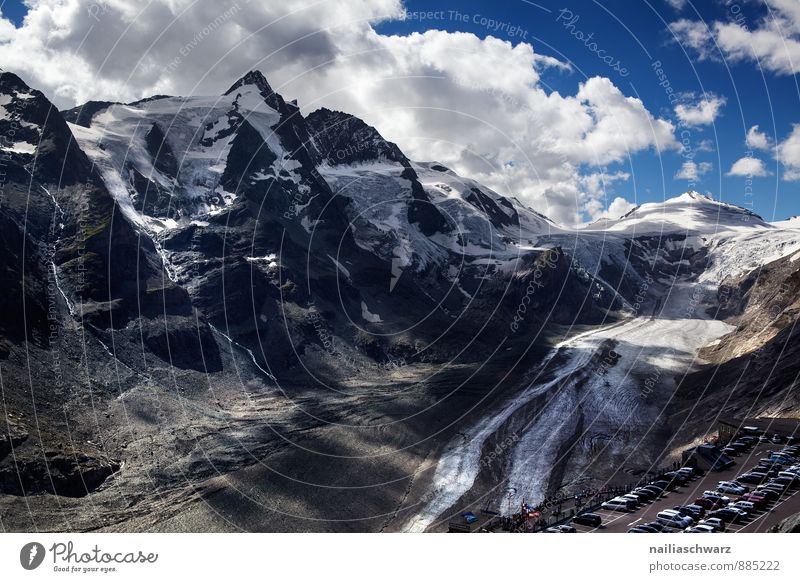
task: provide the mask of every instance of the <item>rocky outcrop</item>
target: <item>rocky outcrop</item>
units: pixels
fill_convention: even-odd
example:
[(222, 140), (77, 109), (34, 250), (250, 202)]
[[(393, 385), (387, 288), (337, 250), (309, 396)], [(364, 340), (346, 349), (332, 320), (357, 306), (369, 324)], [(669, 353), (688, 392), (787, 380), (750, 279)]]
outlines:
[(120, 468), (120, 463), (103, 457), (95, 457), (79, 452), (70, 453), (58, 451), (47, 451), (42, 455), (35, 457), (25, 457), (15, 458), (13, 463), (0, 463), (0, 494), (24, 496), (46, 493), (69, 497), (83, 497), (96, 490), (104, 483), (106, 479)]

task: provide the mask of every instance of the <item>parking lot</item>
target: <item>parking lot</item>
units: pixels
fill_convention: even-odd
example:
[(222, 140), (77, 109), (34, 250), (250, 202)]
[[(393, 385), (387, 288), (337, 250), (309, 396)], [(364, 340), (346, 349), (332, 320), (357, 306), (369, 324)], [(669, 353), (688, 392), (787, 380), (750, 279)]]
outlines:
[[(718, 472), (708, 472), (703, 476), (695, 478), (665, 495), (630, 512), (620, 512), (601, 509), (592, 512), (601, 516), (603, 521), (600, 527), (594, 528), (573, 524), (578, 532), (613, 533), (627, 532), (631, 527), (656, 520), (658, 512), (678, 506), (689, 504), (707, 490), (716, 490), (718, 481), (732, 480), (757, 464), (758, 460), (768, 455), (769, 451), (779, 450), (782, 446), (769, 443), (764, 443), (756, 446), (749, 452), (735, 458), (736, 463), (729, 469)], [(754, 512), (744, 523), (737, 524), (729, 523), (725, 530), (730, 533), (744, 532), (749, 533), (766, 531), (785, 518), (800, 512), (800, 490), (789, 490), (777, 500), (767, 505), (765, 509)], [(736, 495), (729, 495), (733, 499), (737, 499)]]

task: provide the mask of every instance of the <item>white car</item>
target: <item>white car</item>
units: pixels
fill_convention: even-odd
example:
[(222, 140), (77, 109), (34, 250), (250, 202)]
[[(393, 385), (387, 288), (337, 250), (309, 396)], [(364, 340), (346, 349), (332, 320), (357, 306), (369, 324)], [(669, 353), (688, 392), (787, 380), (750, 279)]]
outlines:
[(753, 514), (756, 510), (755, 504), (751, 502), (746, 501), (738, 501), (730, 505), (730, 507), (746, 512), (748, 514)]
[(676, 527), (683, 529), (692, 525), (694, 521), (691, 517), (685, 516), (675, 510), (668, 509), (662, 511), (657, 514), (657, 519), (661, 522), (670, 527)]
[(628, 500), (617, 498), (615, 498), (601, 504), (601, 508), (611, 511), (623, 511), (623, 512), (632, 510), (634, 504)]
[(718, 483), (717, 490), (723, 493), (738, 495), (742, 495), (749, 491), (749, 489), (734, 482), (726, 481), (722, 481)]

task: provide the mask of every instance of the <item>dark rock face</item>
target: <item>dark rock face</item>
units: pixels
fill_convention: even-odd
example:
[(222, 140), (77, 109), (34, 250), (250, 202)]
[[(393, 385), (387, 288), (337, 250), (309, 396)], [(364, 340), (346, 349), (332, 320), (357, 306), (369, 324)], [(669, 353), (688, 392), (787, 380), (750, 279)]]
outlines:
[(106, 109), (111, 106), (116, 104), (115, 102), (103, 101), (89, 101), (83, 105), (61, 112), (64, 119), (69, 122), (88, 128), (91, 127), (91, 122), (94, 115)]
[(167, 176), (176, 176), (178, 171), (178, 162), (176, 157), (166, 139), (166, 137), (158, 124), (155, 122), (145, 136), (145, 141), (148, 151), (152, 157), (154, 166), (158, 170)]
[(120, 468), (119, 462), (97, 457), (92, 457), (83, 453), (70, 453), (47, 451), (42, 458), (17, 459), (15, 464), (0, 463), (0, 493), (11, 495), (31, 495), (47, 493), (69, 497), (83, 497), (96, 490), (111, 475)]
[(377, 130), (360, 119), (346, 113), (322, 108), (311, 113), (306, 119), (308, 130), (321, 155), (319, 162), (325, 162), (332, 166), (344, 164), (354, 164), (372, 161), (388, 160), (408, 165), (408, 159), (395, 144), (384, 139)]
[(441, 212), (431, 201), (418, 179), (416, 172), (409, 166), (403, 172), (402, 177), (410, 181), (411, 185), (412, 199), (408, 207), (408, 219), (410, 223), (418, 225), (422, 233), (428, 236), (432, 236), (437, 233), (447, 232), (452, 230), (445, 217)]
[(248, 121), (243, 121), (236, 127), (236, 135), (229, 152), (225, 169), (220, 181), (221, 185), (229, 191), (236, 193), (245, 193), (251, 190), (261, 191), (262, 183), (257, 189), (249, 188), (252, 184), (249, 178), (258, 173), (265, 175), (271, 175), (272, 181), (266, 182), (267, 190), (271, 188), (273, 180), (278, 180), (281, 176), (274, 176), (271, 167), (278, 157), (271, 150), (257, 131)]
[[(486, 214), (493, 225), (497, 228), (501, 228), (505, 226), (519, 226), (519, 221), (518, 216), (512, 205), (506, 199), (501, 199), (500, 204), (506, 205), (507, 210), (503, 211), (493, 199), (477, 188), (472, 188), (470, 193), (466, 199), (471, 204)], [(511, 212), (507, 214), (509, 208)]]
[[(12, 95), (12, 118), (27, 130), (14, 139), (36, 145), (33, 184), (28, 186), (31, 176), (14, 181), (35, 156), (24, 154), (13, 155), (10, 160), (9, 196), (0, 211), (0, 219), (10, 229), (2, 229), (8, 244), (0, 254), (0, 265), (13, 291), (5, 296), (6, 305), (0, 323), (19, 336), (22, 317), (22, 272), (33, 280), (25, 286), (30, 328), (45, 330), (49, 310), (54, 318), (63, 300), (62, 292), (69, 298), (71, 310), (78, 303), (86, 322), (98, 328), (122, 328), (138, 317), (172, 316), (172, 323), (195, 327), (188, 293), (171, 281), (151, 240), (140, 235), (127, 220), (83, 151), (79, 148), (62, 116), (39, 91), (31, 89), (12, 73), (1, 73), (0, 92)], [(25, 264), (21, 264), (23, 243), (27, 238), (25, 248), (31, 249)], [(25, 206), (39, 211), (23, 213)], [(198, 353), (186, 355), (200, 360)]]

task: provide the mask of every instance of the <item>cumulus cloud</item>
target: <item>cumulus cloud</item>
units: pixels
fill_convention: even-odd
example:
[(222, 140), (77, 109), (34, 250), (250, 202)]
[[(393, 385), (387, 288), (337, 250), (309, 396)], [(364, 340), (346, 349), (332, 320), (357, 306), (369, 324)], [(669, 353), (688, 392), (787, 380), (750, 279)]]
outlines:
[(715, 21), (708, 26), (702, 22), (683, 19), (672, 24), (671, 29), (681, 43), (696, 52), (699, 58), (712, 58), (719, 54), (732, 61), (747, 61), (757, 63), (764, 68), (777, 74), (792, 75), (800, 72), (800, 4), (795, 0), (770, 0), (767, 13), (759, 20), (753, 24), (741, 22), (735, 19), (731, 21)]
[(784, 166), (783, 179), (789, 181), (796, 181), (800, 180), (800, 124), (795, 124), (791, 133), (783, 142), (778, 145), (777, 152), (777, 158)]
[(688, 0), (666, 0), (666, 2), (676, 10), (680, 11), (684, 9), (686, 7)]
[(709, 162), (703, 162), (697, 163), (693, 161), (685, 161), (679, 171), (673, 178), (677, 180), (686, 180), (693, 183), (700, 181), (701, 177), (713, 169), (713, 165)]
[(722, 108), (726, 103), (726, 98), (709, 95), (692, 104), (678, 104), (675, 108), (675, 112), (678, 118), (684, 125), (691, 126), (699, 126), (712, 124), (720, 114)]
[(763, 160), (754, 157), (746, 156), (736, 161), (726, 175), (728, 176), (743, 177), (765, 177), (772, 174), (767, 169)]
[(249, 69), (261, 69), (274, 88), (289, 99), (297, 98), (305, 114), (321, 106), (347, 111), (364, 119), (398, 144), (412, 159), (437, 160), (506, 194), (512, 194), (559, 222), (580, 222), (597, 211), (599, 196), (587, 177), (607, 172), (604, 167), (626, 161), (639, 151), (679, 151), (672, 122), (653, 115), (638, 98), (627, 96), (607, 78), (595, 77), (582, 82), (574, 95), (548, 90), (539, 78), (548, 67), (568, 68), (557, 59), (537, 53), (531, 45), (466, 33), (435, 30), (405, 35), (380, 35), (374, 26), (382, 20), (403, 18), (401, 0), (259, 2), (238, 0), (226, 5), (190, 0), (154, 0), (140, 5), (114, 0), (36, 0), (19, 30), (0, 25), (0, 61), (64, 107), (94, 99), (128, 101), (155, 94), (219, 94)]
[(758, 125), (753, 125), (748, 131), (746, 137), (746, 144), (749, 148), (759, 150), (768, 150), (773, 147), (770, 138), (763, 132), (761, 132)]

